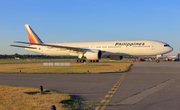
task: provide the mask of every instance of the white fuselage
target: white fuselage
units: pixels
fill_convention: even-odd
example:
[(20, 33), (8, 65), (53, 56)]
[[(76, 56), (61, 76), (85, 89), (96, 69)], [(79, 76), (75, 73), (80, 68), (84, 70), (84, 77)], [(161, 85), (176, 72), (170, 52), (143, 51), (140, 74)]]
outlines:
[[(165, 54), (170, 52), (174, 49), (172, 47), (165, 43), (157, 41), (145, 40), (141, 40), (137, 41), (117, 41), (99, 42), (85, 42), (67, 43), (47, 43), (53, 45), (57, 45), (73, 47), (77, 47), (90, 50), (99, 50), (103, 51), (102, 57), (103, 56), (113, 56), (115, 55), (124, 56), (128, 55), (133, 56), (151, 56)], [(31, 49), (25, 48), (28, 50), (42, 54), (53, 56), (80, 56), (78, 55), (84, 53), (80, 51), (76, 51), (64, 48), (59, 48), (47, 46), (32, 45), (29, 47), (35, 47), (38, 49)]]

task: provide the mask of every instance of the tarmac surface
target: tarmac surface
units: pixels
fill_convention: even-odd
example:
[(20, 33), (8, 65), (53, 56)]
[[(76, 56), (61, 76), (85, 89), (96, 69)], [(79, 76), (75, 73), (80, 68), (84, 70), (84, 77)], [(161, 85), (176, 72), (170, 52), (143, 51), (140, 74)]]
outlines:
[(34, 87), (38, 88), (42, 85), (46, 89), (55, 90), (61, 93), (66, 93), (72, 95), (72, 96), (81, 100), (86, 104), (90, 104), (95, 102), (102, 106), (93, 107), (90, 109), (113, 110), (158, 110), (178, 110), (180, 107), (180, 62), (162, 62), (158, 63), (154, 62), (133, 62), (133, 68), (132, 72), (120, 73), (91, 74), (0, 74), (0, 85), (20, 86), (29, 87)]

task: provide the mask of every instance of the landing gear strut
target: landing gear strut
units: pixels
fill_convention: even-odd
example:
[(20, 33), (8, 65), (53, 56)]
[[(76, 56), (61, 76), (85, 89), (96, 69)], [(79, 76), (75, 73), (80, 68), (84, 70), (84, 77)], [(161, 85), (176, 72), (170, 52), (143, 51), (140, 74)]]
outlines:
[(163, 56), (162, 53), (161, 55), (157, 55), (157, 59), (156, 62), (159, 63), (160, 61), (160, 59), (159, 58)]

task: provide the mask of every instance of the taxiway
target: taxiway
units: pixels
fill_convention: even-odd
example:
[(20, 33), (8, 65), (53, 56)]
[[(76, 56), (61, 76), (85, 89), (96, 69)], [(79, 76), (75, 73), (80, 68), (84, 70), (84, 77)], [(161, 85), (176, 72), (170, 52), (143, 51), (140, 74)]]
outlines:
[(93, 109), (117, 110), (121, 109), (126, 110), (134, 109), (132, 110), (155, 110), (153, 109), (167, 110), (171, 109), (172, 110), (179, 109), (180, 107), (180, 62), (162, 62), (158, 63), (152, 62), (133, 62), (133, 68), (132, 72), (120, 73), (91, 74), (0, 74), (0, 85), (20, 86), (29, 87), (34, 87), (39, 88), (41, 84), (46, 89), (55, 90), (61, 93), (67, 93), (87, 103), (95, 102), (100, 103), (108, 106), (94, 107)]

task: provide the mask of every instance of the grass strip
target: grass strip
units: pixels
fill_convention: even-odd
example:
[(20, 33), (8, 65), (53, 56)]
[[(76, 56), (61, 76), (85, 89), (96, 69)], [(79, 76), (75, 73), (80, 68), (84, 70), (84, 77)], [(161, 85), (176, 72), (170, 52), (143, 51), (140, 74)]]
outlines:
[[(0, 110), (50, 110), (53, 104), (54, 105), (55, 105), (57, 110), (63, 110), (72, 109), (76, 110), (79, 108), (78, 104), (81, 103), (77, 100), (72, 100), (71, 96), (67, 94), (59, 94), (59, 93), (48, 90), (44, 90), (43, 94), (39, 94), (39, 89), (35, 88), (23, 87), (18, 87), (6, 86), (0, 85)], [(67, 102), (69, 103), (64, 103)]]
[[(46, 62), (59, 62), (70, 61), (74, 61), (75, 63), (75, 59), (0, 59), (0, 64), (3, 63), (31, 63)], [(105, 59), (101, 59), (100, 62), (111, 62), (109, 63), (114, 62), (126, 62), (131, 63), (134, 61), (132, 59), (122, 60), (115, 60)]]
[(118, 72), (124, 72), (128, 70), (131, 64), (132, 63), (87, 63), (86, 65), (79, 63), (81, 64), (76, 63), (72, 63), (71, 66), (43, 66), (43, 64), (12, 64), (0, 65), (0, 73), (5, 73), (28, 74), (60, 74), (67, 73), (65, 74), (80, 73), (88, 74), (93, 73), (101, 73)]
[(75, 59), (17, 59), (19, 60), (15, 59), (0, 59), (0, 64), (3, 63), (33, 63), (46, 62), (58, 62), (71, 61), (75, 61)]

